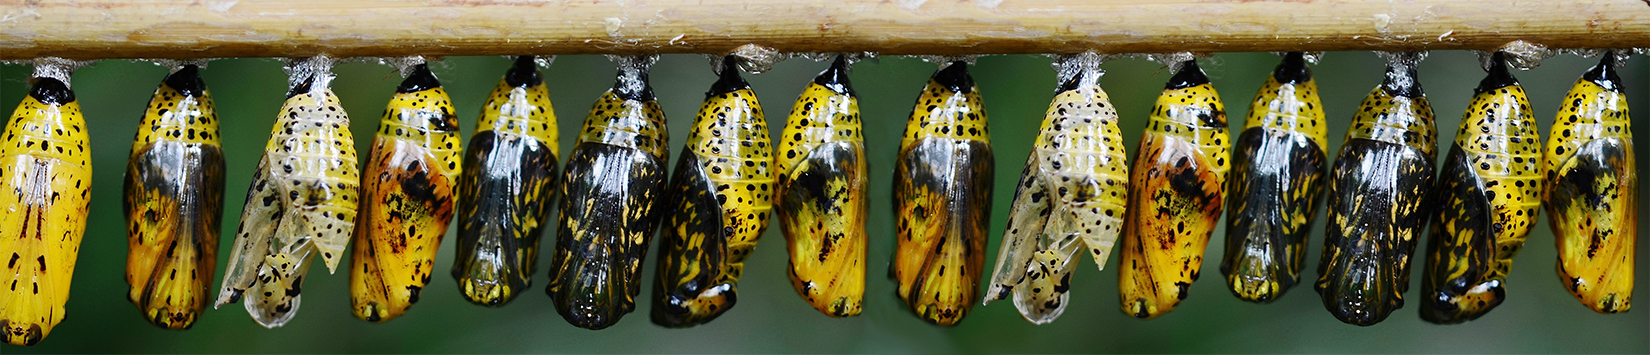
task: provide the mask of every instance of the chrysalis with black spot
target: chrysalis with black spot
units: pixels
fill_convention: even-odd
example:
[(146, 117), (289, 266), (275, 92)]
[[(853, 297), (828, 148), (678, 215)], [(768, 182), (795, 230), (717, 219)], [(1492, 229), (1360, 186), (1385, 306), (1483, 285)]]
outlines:
[(1546, 179), (1544, 198), (1558, 253), (1557, 272), (1565, 289), (1588, 308), (1600, 313), (1610, 314), (1629, 311), (1635, 275), (1637, 197), (1639, 189), (1628, 107), (1622, 81), (1617, 72), (1617, 57), (1615, 53), (1606, 53), (1600, 63), (1584, 74), (1566, 95), (1551, 129), (1544, 158), (1543, 173)]
[(1123, 224), (1123, 239), (1118, 281), (1122, 312), (1140, 318), (1153, 318), (1173, 310), (1188, 294), (1190, 286), (1199, 276), (1205, 249), (1221, 212), (1224, 197), (1225, 179), (1230, 167), (1227, 160), (1229, 147), (1227, 121), (1222, 102), (1205, 74), (1194, 60), (1187, 60), (1168, 82), (1157, 100), (1141, 139), (1131, 174), (1128, 208)]
[(14, 111), (4, 129), (4, 140), (0, 142), (0, 230), (7, 231), (0, 239), (0, 257), (5, 259), (6, 271), (0, 273), (0, 335), (6, 343), (27, 346), (37, 344), (63, 319), (81, 239), (85, 233), (92, 174), (86, 124), (75, 96), (66, 83), (56, 78), (36, 76), (31, 90)]
[[(1328, 224), (1315, 287), (1327, 309), (1341, 322), (1363, 326), (1377, 324), (1403, 305), (1402, 296), (1409, 286), (1410, 260), (1418, 237), (1433, 214), (1428, 197), (1434, 185), (1435, 133), (1433, 112), (1421, 88), (1413, 60), (1396, 58), (1386, 67), (1386, 80), (1366, 97), (1355, 115), (1331, 171), (1327, 206)], [(1398, 57), (1411, 57), (1419, 54), (1399, 53)]]
[(730, 309), (737, 302), (736, 283), (744, 270), (744, 263), (766, 229), (773, 196), (773, 172), (769, 167), (772, 149), (764, 116), (754, 91), (739, 75), (735, 56), (723, 60), (719, 80), (713, 84), (697, 116), (668, 191), (671, 195), (664, 211), (666, 217), (654, 290), (653, 323), (669, 327), (686, 327), (706, 323)]
[(550, 283), (546, 289), (559, 313), (573, 325), (589, 329), (601, 329), (611, 326), (634, 309), (642, 278), (641, 268), (651, 237), (659, 223), (666, 186), (667, 134), (665, 117), (648, 84), (647, 69), (657, 57), (622, 57), (616, 85), (596, 102), (585, 122), (561, 183), (560, 221)]
[(460, 172), (461, 143), (455, 114), (450, 98), (426, 64), (414, 65), (411, 73), (397, 89), (383, 115), (363, 173), (361, 219), (356, 226), (351, 263), (350, 290), (353, 314), (358, 318), (373, 322), (387, 321), (403, 314), (419, 299), (420, 292), (429, 282), (438, 248), (454, 216), (455, 190)]
[(1467, 109), (1436, 186), (1437, 211), (1430, 239), (1422, 283), (1420, 315), (1431, 323), (1450, 324), (1476, 319), (1500, 304), (1505, 298), (1504, 283), (1512, 262), (1536, 222), (1543, 180), (1537, 166), (1542, 154), (1537, 127), (1524, 91), (1508, 70), (1501, 51), (1492, 55), (1488, 76), (1480, 82)]
[(279, 327), (291, 320), (299, 306), (302, 287), (313, 257), (321, 256), (330, 272), (334, 271), (355, 228), (360, 178), (348, 117), (328, 85), (332, 77), (329, 60), (311, 57), (293, 64), (299, 84), (291, 89), (276, 121), (264, 153), (252, 178), (228, 266), (214, 308), (242, 301), (254, 320), (267, 328)]
[(1071, 276), (1083, 251), (1087, 250), (1102, 270), (1117, 238), (1120, 234), (1128, 191), (1128, 169), (1116, 112), (1107, 95), (1100, 87), (1100, 58), (1095, 53), (1063, 57), (1057, 64), (1062, 75), (1073, 74), (1064, 79), (1048, 109), (1017, 189), (991, 283), (985, 296), (985, 304), (1012, 296), (1014, 304), (1024, 318), (1036, 324), (1048, 323), (1059, 317), (1066, 307)]
[(789, 254), (788, 273), (793, 286), (806, 302), (821, 313), (833, 317), (856, 316), (862, 311), (865, 279), (869, 176), (858, 102), (849, 80), (849, 62), (839, 55), (832, 65), (807, 85), (790, 112), (776, 153), (777, 175), (776, 209)]
[(126, 212), (129, 245), (126, 279), (130, 287), (128, 296), (151, 324), (168, 329), (189, 329), (204, 311), (217, 260), (218, 240), (222, 217), (225, 160), (220, 147), (219, 122), (212, 99), (195, 65), (183, 65), (166, 77), (152, 96), (136, 133), (125, 177), (123, 205)]
[(1301, 52), (1289, 52), (1256, 95), (1233, 153), (1233, 170), (1229, 179), (1228, 207), (1225, 252), (1221, 267), (1229, 289), (1241, 300), (1260, 303), (1272, 302), (1297, 283), (1305, 263), (1307, 236), (1325, 188), (1327, 130), (1317, 86)]
[(963, 319), (977, 301), (978, 282), (983, 272), (994, 172), (994, 157), (990, 148), (987, 118), (979, 91), (967, 70), (967, 63), (959, 61), (946, 64), (931, 77), (916, 103), (904, 132), (893, 181), (897, 245), (888, 275), (897, 282), (897, 294), (918, 317), (930, 323), (946, 326), (954, 325)]
[(490, 94), (464, 156), (458, 183), (459, 201), (459, 222), (455, 258), (451, 272), (466, 300), (474, 304), (495, 307), (507, 304), (530, 285), (538, 257), (540, 236), (549, 224), (548, 218), (557, 192), (556, 186), (559, 140), (557, 123), (546, 86), (532, 56), (519, 56)]

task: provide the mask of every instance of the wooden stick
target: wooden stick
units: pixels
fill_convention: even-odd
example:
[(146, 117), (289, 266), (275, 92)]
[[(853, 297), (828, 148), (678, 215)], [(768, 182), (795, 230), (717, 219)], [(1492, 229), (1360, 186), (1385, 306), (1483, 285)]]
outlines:
[(239, 1), (231, 0), (0, 0), (0, 60), (56, 56), (78, 59), (308, 56), (312, 55), (357, 56), (724, 52), (750, 42), (788, 52), (876, 51), (885, 54), (962, 54), (1106, 52), (1476, 49), (1494, 49), (1509, 41), (1524, 40), (1554, 48), (1650, 47), (1650, 3), (1645, 0), (1520, 1), (1516, 0), (1256, 0), (623, 0), (432, 0), (428, 1), (338, 0)]

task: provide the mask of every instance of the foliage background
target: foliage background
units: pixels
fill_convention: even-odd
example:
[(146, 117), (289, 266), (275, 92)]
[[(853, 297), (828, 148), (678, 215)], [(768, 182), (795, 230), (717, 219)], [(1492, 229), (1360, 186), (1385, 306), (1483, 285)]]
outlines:
[[(1097, 272), (1087, 257), (1074, 276), (1071, 305), (1055, 323), (1039, 326), (1024, 322), (1008, 301), (978, 308), (959, 326), (942, 329), (919, 321), (894, 297), (894, 284), (884, 276), (894, 246), (889, 184), (904, 120), (933, 65), (912, 58), (890, 57), (855, 65), (852, 78), (860, 96), (873, 179), (868, 282), (863, 316), (832, 320), (806, 306), (787, 283), (783, 237), (772, 226), (747, 266), (736, 307), (711, 324), (689, 329), (664, 329), (648, 321), (655, 260), (649, 260), (638, 310), (614, 327), (594, 332), (570, 326), (558, 316), (542, 291), (549, 270), (538, 269), (531, 289), (501, 309), (484, 308), (462, 301), (450, 276), (454, 236), (449, 235), (439, 255), (436, 275), (411, 313), (385, 324), (368, 324), (349, 315), (347, 268), (334, 275), (313, 268), (299, 317), (281, 329), (262, 329), (237, 304), (206, 313), (191, 331), (166, 331), (147, 324), (126, 298), (124, 221), (118, 196), (136, 122), (166, 69), (137, 61), (105, 61), (75, 73), (74, 86), (89, 122), (96, 170), (89, 229), (82, 246), (66, 319), (37, 347), (0, 346), (0, 353), (421, 353), (617, 352), (621, 353), (788, 352), (962, 353), (1263, 352), (1355, 353), (1570, 352), (1650, 353), (1650, 321), (1644, 308), (1617, 315), (1596, 315), (1566, 294), (1554, 272), (1555, 246), (1544, 216), (1515, 262), (1506, 303), (1477, 321), (1448, 327), (1424, 323), (1417, 315), (1420, 275), (1412, 277), (1407, 306), (1376, 326), (1343, 325), (1326, 312), (1312, 289), (1325, 219), (1315, 218), (1305, 282), (1271, 305), (1250, 305), (1231, 296), (1218, 269), (1225, 231), (1217, 229), (1207, 251), (1202, 275), (1178, 310), (1154, 320), (1141, 321), (1119, 312), (1115, 266)], [(247, 186), (287, 86), (279, 62), (269, 58), (213, 61), (203, 74), (219, 107), (228, 165), (226, 206), (217, 279), (221, 279)], [(988, 268), (993, 265), (1013, 191), (1055, 84), (1046, 56), (985, 56), (971, 69), (985, 97), (998, 162)], [(1362, 97), (1381, 80), (1383, 62), (1369, 52), (1333, 52), (1314, 67), (1328, 117), (1330, 152), (1338, 152), (1347, 124)], [(559, 118), (564, 159), (591, 102), (613, 83), (613, 64), (599, 56), (561, 56), (544, 72)], [(1442, 50), (1421, 65), (1422, 81), (1437, 113), (1441, 162), (1481, 72), (1472, 52)], [(653, 71), (652, 84), (670, 120), (672, 159), (676, 157), (713, 74), (702, 55), (666, 55)], [(373, 63), (340, 64), (333, 86), (352, 118), (357, 149), (364, 157), (383, 107), (401, 78), (391, 69)], [(1126, 145), (1132, 156), (1149, 109), (1170, 74), (1158, 64), (1137, 59), (1106, 62), (1104, 85), (1120, 113)], [(1227, 105), (1233, 136), (1240, 132), (1251, 98), (1279, 57), (1263, 53), (1227, 53), (1202, 61)], [(458, 107), (467, 142), (483, 99), (509, 64), (503, 57), (458, 57), (433, 65)], [(1596, 59), (1560, 55), (1532, 71), (1515, 73), (1525, 85), (1544, 136), (1564, 92)], [(783, 62), (766, 74), (746, 76), (765, 101), (769, 126), (776, 134), (804, 83), (828, 64), (799, 59)], [(1650, 108), (1646, 60), (1636, 57), (1623, 72), (1640, 136), (1650, 136), (1643, 119)], [(28, 66), (4, 65), (0, 67), (0, 111), (9, 113), (27, 91)], [(1637, 263), (1639, 298), (1647, 297), (1650, 261)], [(1650, 244), (1641, 240), (1637, 252), (1642, 258)], [(548, 232), (543, 247), (553, 247), (554, 232)], [(1425, 260), (1418, 251), (1412, 271)], [(1649, 158), (1646, 144), (1636, 154)]]

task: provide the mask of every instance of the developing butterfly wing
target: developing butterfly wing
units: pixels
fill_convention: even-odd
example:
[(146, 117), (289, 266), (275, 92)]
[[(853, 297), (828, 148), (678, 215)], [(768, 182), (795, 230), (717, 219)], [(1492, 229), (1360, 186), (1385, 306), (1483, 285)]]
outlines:
[(130, 288), (128, 296), (150, 323), (163, 328), (189, 329), (207, 305), (207, 295), (216, 265), (224, 183), (224, 158), (219, 147), (218, 123), (213, 104), (195, 66), (189, 65), (167, 76), (153, 97), (139, 126), (125, 178), (123, 203), (127, 213), (129, 249), (126, 277)]
[(91, 182), (91, 171), (85, 122), (73, 93), (66, 84), (56, 79), (39, 77), (30, 92), (17, 107), (5, 129), (5, 139), (0, 144), (0, 228), (8, 232), (0, 241), (0, 258), (4, 258), (6, 270), (0, 273), (0, 337), (12, 345), (33, 345), (44, 339), (63, 318), (81, 239), (84, 234)]
[(456, 118), (449, 97), (425, 64), (418, 64), (400, 86), (387, 108), (374, 141), (362, 184), (363, 203), (354, 236), (355, 242), (351, 262), (351, 295), (353, 314), (360, 319), (376, 322), (387, 321), (405, 313), (419, 298), (421, 291), (428, 283), (440, 243), (454, 214), (454, 187), (459, 174), (459, 138)]
[(333, 271), (354, 227), (359, 188), (359, 178), (352, 138), (348, 130), (348, 119), (331, 90), (314, 84), (315, 78), (292, 90), (282, 109), (270, 141), (253, 177), (228, 269), (215, 307), (247, 299), (245, 305), (254, 320), (267, 327), (279, 327), (291, 319), (299, 305), (301, 288), (312, 258), (319, 255)]

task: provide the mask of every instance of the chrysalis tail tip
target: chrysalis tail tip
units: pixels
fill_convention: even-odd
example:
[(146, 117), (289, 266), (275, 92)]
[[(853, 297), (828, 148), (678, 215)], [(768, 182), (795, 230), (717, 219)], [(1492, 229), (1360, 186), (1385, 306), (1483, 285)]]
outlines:
[(1186, 88), (1210, 83), (1209, 79), (1197, 64), (1195, 60), (1188, 60), (1183, 63), (1180, 69), (1168, 82), (1165, 87), (1166, 90), (1170, 90)]
[(1606, 53), (1597, 65), (1584, 74), (1582, 78), (1600, 86), (1607, 90), (1615, 92), (1621, 92), (1621, 80), (1616, 69), (1617, 59), (1614, 53)]
[(1488, 74), (1480, 83), (1478, 87), (1475, 89), (1475, 93), (1480, 94), (1505, 87), (1519, 85), (1518, 81), (1509, 71), (1504, 52), (1497, 52), (1492, 55), (1489, 66), (1487, 70)]
[(515, 87), (520, 87), (535, 86), (541, 84), (543, 80), (538, 68), (534, 56), (517, 56), (512, 66), (505, 75), (506, 84)]
[(963, 61), (954, 61), (933, 75), (932, 80), (956, 92), (965, 93), (975, 86), (973, 80), (967, 69), (968, 64)]
[(204, 82), (199, 75), (199, 66), (192, 64), (187, 64), (182, 66), (179, 70), (168, 75), (164, 80), (165, 85), (177, 91), (184, 96), (195, 97), (200, 97), (205, 90), (205, 86)]
[(838, 55), (832, 65), (815, 78), (814, 82), (819, 85), (826, 87), (836, 92), (850, 95), (854, 95), (849, 78), (849, 64), (844, 55)]
[(44, 77), (36, 77), (34, 85), (30, 92), (30, 96), (36, 100), (46, 104), (64, 104), (75, 101), (75, 94), (69, 88), (66, 83), (54, 78)]
[(707, 97), (719, 95), (739, 90), (750, 88), (749, 84), (740, 76), (738, 64), (739, 58), (730, 54), (722, 59), (721, 64), (719, 78), (712, 86), (709, 92), (707, 92)]
[(1283, 60), (1276, 69), (1273, 74), (1276, 81), (1287, 84), (1297, 84), (1306, 82), (1312, 79), (1311, 73), (1303, 52), (1290, 52), (1285, 55)]
[(426, 64), (421, 63), (414, 66), (411, 73), (404, 80), (397, 89), (397, 93), (410, 93), (432, 89), (441, 87), (439, 80), (435, 77)]

